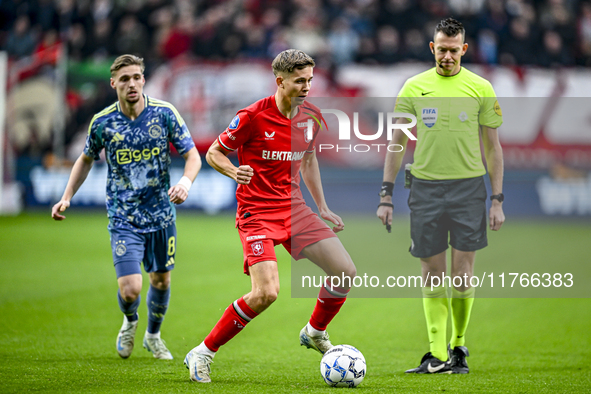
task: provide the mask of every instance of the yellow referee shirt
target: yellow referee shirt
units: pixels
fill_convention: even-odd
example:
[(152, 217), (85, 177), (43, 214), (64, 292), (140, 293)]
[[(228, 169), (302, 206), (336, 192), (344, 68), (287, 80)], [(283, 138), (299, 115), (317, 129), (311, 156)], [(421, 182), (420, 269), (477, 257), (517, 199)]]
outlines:
[(459, 73), (453, 76), (441, 76), (433, 68), (408, 79), (402, 88), (396, 101), (395, 112), (407, 112), (415, 115), (417, 119), (417, 140), (411, 174), (417, 178), (429, 180), (463, 179), (481, 176), (486, 173), (483, 163), (480, 146), (479, 127), (484, 126), (497, 129), (502, 123), (502, 112), (491, 84), (485, 79), (462, 67)]

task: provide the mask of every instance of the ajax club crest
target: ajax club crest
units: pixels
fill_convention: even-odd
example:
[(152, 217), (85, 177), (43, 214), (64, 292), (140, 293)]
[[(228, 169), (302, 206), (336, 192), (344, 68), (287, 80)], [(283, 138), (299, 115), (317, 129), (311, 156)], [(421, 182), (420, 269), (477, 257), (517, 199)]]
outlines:
[(120, 240), (116, 242), (116, 245), (115, 252), (117, 256), (123, 256), (126, 252), (125, 240)]
[(149, 129), (148, 133), (152, 138), (156, 138), (160, 137), (162, 132), (162, 128), (160, 126), (156, 125), (152, 125)]

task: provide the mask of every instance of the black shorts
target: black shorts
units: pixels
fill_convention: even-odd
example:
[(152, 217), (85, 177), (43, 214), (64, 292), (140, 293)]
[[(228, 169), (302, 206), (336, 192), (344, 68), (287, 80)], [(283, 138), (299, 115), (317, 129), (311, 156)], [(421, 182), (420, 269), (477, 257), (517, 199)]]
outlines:
[(486, 204), (487, 193), (483, 177), (453, 180), (424, 180), (413, 177), (408, 203), (411, 211), (411, 237), (412, 243), (409, 251), (414, 256), (420, 258), (427, 258), (445, 251), (448, 247), (448, 233), (449, 235), (449, 244), (454, 248), (461, 251), (473, 251), (481, 249), (487, 246), (487, 227)]

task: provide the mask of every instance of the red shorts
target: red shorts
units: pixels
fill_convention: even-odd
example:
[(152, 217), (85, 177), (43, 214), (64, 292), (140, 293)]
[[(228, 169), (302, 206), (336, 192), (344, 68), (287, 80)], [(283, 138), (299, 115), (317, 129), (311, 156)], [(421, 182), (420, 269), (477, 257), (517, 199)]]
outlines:
[(305, 204), (301, 204), (296, 207), (285, 209), (270, 209), (266, 212), (256, 213), (246, 218), (241, 217), (237, 219), (237, 226), (243, 247), (244, 259), (244, 273), (248, 275), (250, 266), (262, 261), (277, 261), (274, 246), (279, 244), (283, 245), (296, 261), (305, 257), (300, 253), (305, 247), (324, 239), (336, 237), (335, 233), (324, 221)]

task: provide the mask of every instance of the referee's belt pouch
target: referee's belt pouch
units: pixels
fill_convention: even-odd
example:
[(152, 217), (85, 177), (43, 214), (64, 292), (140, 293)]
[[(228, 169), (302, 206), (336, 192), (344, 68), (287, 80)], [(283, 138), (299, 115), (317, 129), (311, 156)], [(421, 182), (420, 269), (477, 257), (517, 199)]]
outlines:
[(409, 163), (405, 165), (405, 177), (404, 188), (409, 189), (411, 188), (412, 183), (411, 164)]

